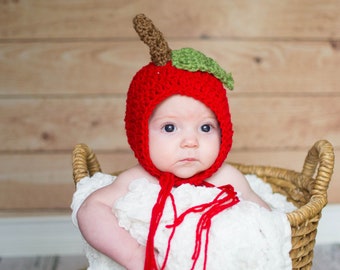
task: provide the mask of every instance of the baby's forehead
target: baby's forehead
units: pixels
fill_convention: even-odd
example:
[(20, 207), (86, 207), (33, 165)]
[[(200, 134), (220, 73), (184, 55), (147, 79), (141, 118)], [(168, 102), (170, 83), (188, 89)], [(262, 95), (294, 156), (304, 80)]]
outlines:
[(206, 117), (216, 118), (214, 112), (202, 102), (198, 100), (188, 96), (180, 95), (174, 95), (167, 98), (160, 103), (154, 110), (150, 118), (157, 116), (162, 116), (162, 115), (166, 116), (167, 114), (172, 115), (172, 114), (179, 115), (183, 114), (184, 116), (191, 115), (198, 115)]
[(204, 107), (208, 110), (212, 110), (204, 104), (205, 103), (201, 101), (190, 96), (176, 94), (174, 95), (173, 95), (164, 99), (156, 108), (161, 107), (180, 107), (185, 108), (184, 105), (191, 105), (191, 107)]

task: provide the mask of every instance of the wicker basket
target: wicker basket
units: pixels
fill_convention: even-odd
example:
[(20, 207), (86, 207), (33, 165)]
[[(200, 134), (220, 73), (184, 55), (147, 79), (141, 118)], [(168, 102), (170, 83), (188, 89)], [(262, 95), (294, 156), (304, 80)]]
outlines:
[[(318, 223), (321, 217), (322, 208), (327, 204), (327, 190), (333, 172), (334, 160), (334, 154), (332, 145), (328, 141), (320, 140), (310, 149), (306, 157), (303, 168), (301, 173), (280, 168), (264, 166), (251, 166), (232, 163), (232, 165), (239, 169), (243, 174), (254, 174), (272, 186), (273, 191), (282, 194), (299, 209), (286, 214), (291, 225), (292, 235), (292, 249), (289, 254), (292, 260), (293, 269), (311, 269), (312, 266), (313, 252)], [(82, 178), (101, 171), (100, 166), (96, 157), (92, 150), (86, 144), (77, 144), (73, 152), (73, 172), (74, 182), (76, 183)]]

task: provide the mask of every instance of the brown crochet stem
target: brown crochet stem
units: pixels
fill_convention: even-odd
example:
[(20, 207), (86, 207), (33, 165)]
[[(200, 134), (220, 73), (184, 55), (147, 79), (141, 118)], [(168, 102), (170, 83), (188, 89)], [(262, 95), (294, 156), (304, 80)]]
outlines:
[(140, 14), (135, 16), (133, 20), (134, 28), (138, 34), (140, 38), (149, 48), (151, 57), (151, 61), (158, 66), (162, 66), (166, 64), (171, 58), (171, 50), (168, 45), (168, 44), (164, 38), (162, 33), (155, 27), (152, 21), (143, 14)]

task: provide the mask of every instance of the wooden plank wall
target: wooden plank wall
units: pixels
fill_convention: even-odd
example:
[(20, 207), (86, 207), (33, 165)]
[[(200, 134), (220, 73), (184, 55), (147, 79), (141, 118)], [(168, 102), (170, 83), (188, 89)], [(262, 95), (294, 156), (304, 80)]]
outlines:
[[(229, 95), (235, 130), (235, 141), (229, 160), (249, 164), (262, 164), (300, 170), (308, 150), (318, 139), (327, 139), (334, 145), (337, 156), (340, 151), (340, 0), (260, 0), (216, 1), (196, 0), (149, 1), (125, 0), (79, 1), (1, 0), (0, 6), (0, 210), (5, 211), (49, 210), (68, 210), (74, 188), (72, 182), (71, 159), (72, 147), (79, 142), (85, 142), (95, 150), (106, 173), (132, 166), (135, 162), (126, 142), (123, 123), (126, 90), (134, 73), (149, 61), (148, 49), (137, 37), (132, 27), (132, 16), (141, 12), (147, 14), (163, 32), (172, 48), (193, 47), (216, 59), (224, 68), (233, 73), (236, 83), (235, 91)], [(329, 191), (330, 203), (339, 203), (340, 171), (337, 167)]]

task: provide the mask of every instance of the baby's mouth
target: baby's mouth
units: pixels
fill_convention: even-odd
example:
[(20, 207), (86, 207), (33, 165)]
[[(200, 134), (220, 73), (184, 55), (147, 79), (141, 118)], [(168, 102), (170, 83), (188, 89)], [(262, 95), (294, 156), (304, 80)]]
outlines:
[(181, 158), (180, 162), (193, 162), (198, 161), (198, 159), (190, 157), (182, 159)]

